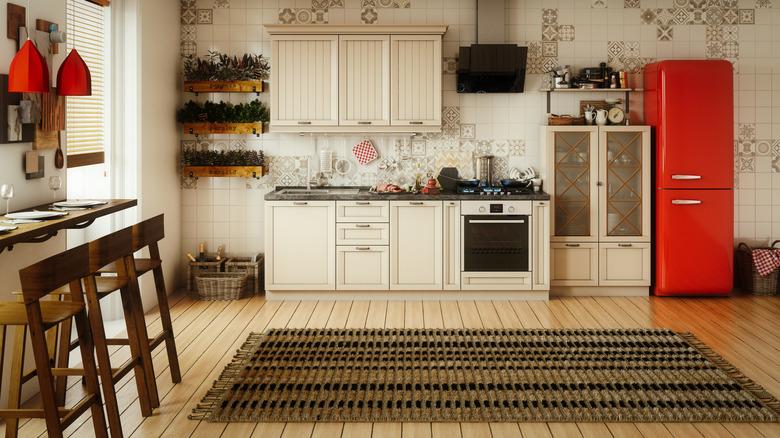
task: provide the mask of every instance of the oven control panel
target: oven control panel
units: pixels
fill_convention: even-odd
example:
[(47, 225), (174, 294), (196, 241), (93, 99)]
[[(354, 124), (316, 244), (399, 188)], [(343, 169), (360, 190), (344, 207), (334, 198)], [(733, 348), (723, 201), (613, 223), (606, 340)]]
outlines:
[(500, 201), (482, 200), (478, 201), (461, 201), (461, 215), (531, 215), (532, 211), (532, 201)]

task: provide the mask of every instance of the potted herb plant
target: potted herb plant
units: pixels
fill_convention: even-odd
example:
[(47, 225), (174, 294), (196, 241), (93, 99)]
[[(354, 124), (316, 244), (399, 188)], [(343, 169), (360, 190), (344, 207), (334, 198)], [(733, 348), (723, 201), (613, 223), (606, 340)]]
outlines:
[(183, 173), (190, 177), (249, 177), (260, 178), (264, 173), (264, 155), (262, 151), (246, 150), (236, 150), (224, 151), (186, 149), (182, 153), (182, 159)]
[(252, 92), (259, 93), (263, 91), (263, 80), (267, 80), (270, 70), (268, 60), (260, 54), (245, 54), (241, 57), (228, 55), (210, 50), (205, 58), (198, 58), (192, 55), (185, 58), (183, 67), (186, 91), (195, 92)]
[(177, 113), (177, 122), (184, 124), (184, 132), (190, 134), (254, 134), (258, 135), (264, 131), (264, 126), (269, 120), (269, 110), (260, 100), (256, 99), (250, 102), (234, 105), (230, 103), (221, 102), (217, 103), (208, 101), (204, 103), (189, 101)]

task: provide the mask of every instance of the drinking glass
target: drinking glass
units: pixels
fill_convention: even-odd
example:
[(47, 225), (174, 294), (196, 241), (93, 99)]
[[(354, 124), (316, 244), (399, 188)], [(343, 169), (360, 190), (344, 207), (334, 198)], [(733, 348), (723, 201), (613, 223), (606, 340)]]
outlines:
[(14, 186), (11, 184), (3, 184), (0, 188), (0, 197), (6, 201), (6, 216), (10, 212), (9, 208), (11, 199), (14, 195)]
[(60, 176), (51, 176), (48, 181), (49, 187), (52, 191), (52, 202), (56, 202), (56, 195), (57, 191), (61, 188), (62, 184), (62, 180)]

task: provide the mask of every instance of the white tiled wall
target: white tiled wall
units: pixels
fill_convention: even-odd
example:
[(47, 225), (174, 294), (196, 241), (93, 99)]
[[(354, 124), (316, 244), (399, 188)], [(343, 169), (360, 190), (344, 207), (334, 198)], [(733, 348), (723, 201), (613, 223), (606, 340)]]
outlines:
[[(270, 54), (270, 42), (261, 25), (281, 22), (371, 24), (445, 23), (451, 27), (444, 37), (444, 107), (446, 123), (443, 134), (414, 139), (396, 136), (371, 136), (390, 168), (381, 170), (379, 162), (334, 179), (333, 184), (373, 184), (380, 181), (409, 183), (415, 175), (437, 170), (443, 164), (457, 165), (464, 174), (471, 172), (470, 155), (487, 150), (501, 156), (501, 171), (540, 164), (539, 126), (545, 119), (545, 94), (538, 92), (546, 70), (560, 64), (570, 64), (576, 69), (608, 61), (612, 66), (639, 72), (645, 63), (664, 58), (727, 58), (735, 63), (736, 147), (735, 163), (737, 191), (735, 217), (737, 240), (764, 241), (780, 237), (780, 30), (780, 3), (774, 0), (507, 0), (507, 41), (530, 46), (529, 69), (524, 94), (484, 95), (457, 95), (453, 70), (459, 46), (473, 44), (476, 38), (476, 0), (182, 0), (182, 53), (204, 55), (209, 49), (236, 54), (247, 52)], [(182, 136), (182, 147), (251, 148), (264, 150), (272, 172), (261, 180), (225, 179), (183, 180), (184, 196), (183, 250), (194, 253), (198, 241), (206, 241), (211, 250), (223, 243), (231, 253), (259, 252), (263, 247), (263, 195), (275, 185), (303, 184), (306, 157), (321, 149), (331, 149), (337, 157), (350, 158), (349, 148), (363, 138), (352, 136), (307, 136), (268, 134), (260, 138), (217, 136), (207, 139)], [(582, 95), (554, 96), (552, 112), (572, 113)], [(425, 141), (424, 154), (410, 155), (404, 142)], [(211, 99), (237, 102), (254, 98), (250, 96), (212, 95)], [(632, 101), (632, 119), (641, 120), (641, 100), (637, 95)], [(595, 93), (587, 99), (602, 99), (605, 93)], [(637, 74), (633, 86), (642, 86)]]

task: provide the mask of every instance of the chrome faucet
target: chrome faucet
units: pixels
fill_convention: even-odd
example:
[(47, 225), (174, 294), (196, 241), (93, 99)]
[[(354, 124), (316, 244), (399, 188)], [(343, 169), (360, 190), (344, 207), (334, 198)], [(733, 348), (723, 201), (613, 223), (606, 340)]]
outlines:
[(306, 171), (307, 169), (306, 178), (306, 186), (307, 190), (311, 190), (311, 176), (310, 161), (311, 161), (310, 157), (306, 157)]

